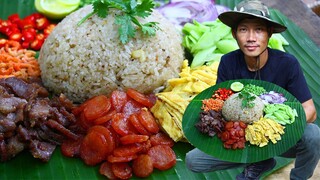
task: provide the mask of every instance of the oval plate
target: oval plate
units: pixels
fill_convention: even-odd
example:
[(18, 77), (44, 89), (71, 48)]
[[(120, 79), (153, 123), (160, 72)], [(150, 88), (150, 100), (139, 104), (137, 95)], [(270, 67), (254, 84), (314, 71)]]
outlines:
[[(234, 162), (249, 163), (263, 160), (282, 154), (296, 143), (302, 136), (306, 123), (305, 113), (301, 104), (294, 96), (284, 89), (274, 84), (264, 81), (242, 79), (234, 80), (224, 82), (208, 88), (196, 96), (190, 103), (186, 109), (184, 114), (182, 123), (184, 134), (191, 144), (206, 153), (222, 160)], [(201, 108), (203, 99), (207, 99), (211, 97), (214, 91), (220, 88), (230, 88), (230, 86), (234, 81), (238, 81), (244, 84), (252, 84), (263, 87), (268, 91), (274, 91), (283, 94), (287, 99), (286, 104), (297, 110), (298, 116), (292, 124), (285, 126), (284, 132), (286, 133), (281, 136), (281, 140), (274, 144), (270, 141), (267, 146), (261, 147), (250, 145), (247, 141), (245, 149), (225, 149), (221, 140), (217, 136), (211, 137), (200, 132), (194, 125), (199, 121), (199, 115), (202, 110)]]

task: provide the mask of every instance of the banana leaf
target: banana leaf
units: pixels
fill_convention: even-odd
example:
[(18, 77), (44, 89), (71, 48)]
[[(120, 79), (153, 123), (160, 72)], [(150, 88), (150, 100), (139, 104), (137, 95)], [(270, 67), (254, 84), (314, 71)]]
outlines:
[[(0, 180), (7, 180), (15, 179), (24, 180), (37, 180), (48, 179), (46, 180), (67, 179), (87, 180), (96, 179), (105, 179), (98, 171), (99, 167), (90, 167), (85, 165), (81, 160), (74, 158), (67, 158), (62, 156), (59, 148), (57, 148), (54, 153), (51, 159), (48, 163), (44, 163), (32, 157), (29, 152), (23, 152), (18, 155), (12, 160), (8, 162), (0, 163)], [(315, 104), (318, 110), (320, 107), (320, 96), (316, 96), (320, 86), (318, 80), (317, 72), (320, 72), (320, 65), (319, 60), (320, 50), (308, 36), (307, 34), (280, 12), (276, 10), (271, 10), (272, 18), (287, 26), (288, 30), (282, 34), (291, 45), (285, 47), (286, 51), (296, 56), (299, 60), (306, 76), (308, 84), (313, 95)], [(175, 167), (166, 171), (160, 171), (156, 170), (151, 176), (146, 179), (201, 179), (234, 179), (236, 175), (243, 170), (240, 168), (207, 173), (194, 173), (188, 170), (185, 165), (184, 159), (187, 152), (194, 148), (193, 146), (188, 143), (179, 142), (174, 146), (174, 150), (177, 156), (177, 163)], [(33, 0), (0, 0), (0, 18), (5, 19), (10, 15), (14, 13), (19, 13), (20, 17), (24, 17), (36, 11), (35, 9)], [(271, 171), (265, 174), (264, 177), (293, 161), (290, 159), (276, 157), (277, 163), (276, 167)], [(232, 9), (240, 0), (216, 0), (217, 4), (225, 5)], [(135, 177), (134, 177), (131, 179), (140, 179)], [(317, 122), (319, 125), (319, 120)]]
[[(306, 122), (304, 110), (300, 102), (286, 90), (274, 84), (264, 81), (242, 79), (237, 80), (232, 80), (217, 84), (205, 90), (193, 98), (184, 112), (182, 124), (184, 133), (189, 142), (196, 147), (204, 152), (222, 160), (233, 162), (248, 163), (256, 162), (271, 158), (285, 152), (297, 142), (302, 136)], [(270, 142), (265, 147), (260, 147), (246, 143), (246, 147), (243, 149), (227, 149), (223, 147), (223, 143), (216, 135), (212, 137), (200, 132), (194, 125), (200, 121), (200, 114), (203, 110), (201, 109), (202, 105), (202, 100), (211, 98), (213, 94), (217, 89), (222, 88), (230, 89), (230, 85), (237, 81), (245, 85), (250, 84), (256, 85), (264, 88), (267, 92), (274, 91), (283, 94), (287, 98), (286, 104), (298, 112), (298, 117), (293, 124), (286, 124), (284, 131), (286, 132), (281, 136), (281, 140), (274, 144)]]

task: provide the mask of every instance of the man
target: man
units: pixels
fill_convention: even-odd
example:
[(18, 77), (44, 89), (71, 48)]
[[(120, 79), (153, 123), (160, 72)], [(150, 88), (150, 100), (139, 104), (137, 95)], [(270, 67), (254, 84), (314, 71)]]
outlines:
[[(217, 83), (234, 79), (257, 79), (271, 82), (284, 88), (292, 94), (301, 102), (306, 114), (307, 124), (306, 128), (302, 137), (295, 146), (290, 148), (287, 152), (280, 156), (294, 158), (296, 158), (295, 165), (290, 174), (290, 179), (309, 179), (313, 174), (314, 170), (318, 163), (320, 155), (320, 129), (314, 122), (316, 118), (316, 112), (314, 104), (304, 76), (298, 61), (294, 56), (284, 52), (268, 48), (268, 43), (269, 39), (273, 33), (279, 33), (285, 31), (286, 27), (270, 19), (268, 8), (258, 0), (246, 0), (241, 2), (236, 6), (234, 11), (225, 12), (219, 15), (219, 19), (228, 26), (232, 28), (232, 33), (238, 44), (240, 49), (229, 53), (222, 57), (219, 66)], [(186, 158), (186, 164), (189, 169), (195, 172), (206, 172), (244, 166), (244, 171), (235, 178), (239, 179), (258, 179), (266, 172), (274, 168), (277, 162), (273, 158), (250, 164), (235, 163), (222, 161), (217, 158), (210, 156), (196, 148), (187, 153)]]

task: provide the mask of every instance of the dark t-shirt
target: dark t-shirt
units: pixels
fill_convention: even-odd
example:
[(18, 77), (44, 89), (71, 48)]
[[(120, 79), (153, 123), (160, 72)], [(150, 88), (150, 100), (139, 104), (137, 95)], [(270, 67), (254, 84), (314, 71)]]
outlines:
[(308, 87), (304, 76), (299, 63), (297, 59), (292, 55), (281, 51), (268, 48), (268, 59), (266, 64), (260, 70), (260, 76), (255, 72), (249, 71), (245, 62), (243, 52), (239, 49), (222, 56), (219, 66), (218, 70), (218, 74), (217, 83), (229, 80), (240, 79), (258, 79), (270, 82), (278, 85), (285, 89), (293, 95), (302, 103), (312, 98), (310, 91)]

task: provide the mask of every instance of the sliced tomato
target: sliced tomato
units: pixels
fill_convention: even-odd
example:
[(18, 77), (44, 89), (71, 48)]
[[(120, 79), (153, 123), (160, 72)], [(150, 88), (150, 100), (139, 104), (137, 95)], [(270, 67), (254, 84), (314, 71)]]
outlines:
[(150, 139), (152, 146), (161, 145), (167, 145), (171, 147), (173, 147), (175, 143), (168, 135), (163, 132), (160, 131), (160, 132), (154, 135), (152, 135), (151, 134)]
[(80, 154), (80, 146), (82, 142), (83, 138), (81, 137), (76, 140), (68, 139), (63, 141), (61, 145), (61, 151), (64, 156), (69, 157), (78, 157)]
[(94, 120), (94, 124), (97, 125), (103, 124), (111, 120), (116, 113), (116, 110), (112, 110), (110, 111), (106, 114)]
[(137, 133), (133, 126), (129, 123), (128, 119), (125, 117), (123, 113), (116, 113), (113, 117), (111, 124), (112, 127), (119, 135), (124, 136), (130, 134), (135, 134)]
[(110, 110), (111, 106), (111, 102), (109, 98), (107, 96), (103, 95), (99, 95), (94, 97), (87, 102), (85, 107), (83, 111), (87, 120), (90, 121), (92, 121), (102, 116), (108, 112)]
[(136, 101), (149, 108), (151, 108), (154, 104), (147, 96), (132, 88), (129, 88), (126, 93), (127, 93), (127, 95)]
[(129, 162), (137, 158), (137, 156), (135, 153), (134, 155), (124, 156), (119, 156), (109, 155), (107, 158), (108, 162), (113, 163), (125, 162)]
[(118, 90), (114, 90), (111, 94), (111, 101), (112, 105), (116, 111), (117, 112), (122, 112), (122, 110), (124, 106), (128, 100), (128, 98), (127, 94), (123, 91)]
[(141, 154), (134, 160), (133, 161), (132, 167), (134, 175), (136, 175), (138, 177), (143, 177), (141, 178), (147, 177), (151, 175), (153, 171), (153, 164), (152, 160), (150, 156), (146, 154)]
[(140, 112), (138, 114), (138, 118), (140, 123), (150, 132), (155, 134), (159, 132), (159, 130), (160, 130), (158, 125), (152, 113), (146, 108), (142, 108)]
[(153, 162), (153, 166), (158, 169), (161, 170), (165, 170), (169, 169), (175, 165), (176, 163), (176, 156), (174, 152), (169, 146), (165, 145), (157, 145), (150, 148), (147, 154), (150, 156)]
[(111, 167), (113, 172), (115, 176), (121, 179), (128, 179), (132, 177), (132, 169), (128, 163), (112, 163)]
[(124, 136), (120, 138), (120, 142), (124, 145), (136, 143), (139, 143), (147, 141), (149, 138), (149, 136), (147, 135), (140, 135), (134, 134), (130, 134), (125, 136)]
[(134, 155), (138, 153), (142, 150), (144, 149), (144, 145), (143, 144), (135, 143), (136, 144), (123, 145), (118, 147), (114, 149), (113, 154), (115, 156), (121, 157), (124, 156), (130, 156)]
[(144, 127), (140, 122), (138, 118), (138, 117), (137, 113), (133, 113), (135, 114), (131, 114), (129, 117), (129, 121), (140, 134), (145, 135), (151, 135), (151, 133), (144, 128)]
[(80, 149), (80, 155), (81, 159), (86, 163), (84, 164), (90, 165), (92, 166), (102, 162), (102, 161), (106, 159), (107, 149), (107, 142), (103, 134), (102, 134), (98, 132), (89, 132), (84, 138), (81, 144)]
[(95, 126), (90, 127), (88, 131), (88, 133), (95, 132), (97, 132), (103, 134), (106, 140), (107, 144), (106, 146), (107, 146), (106, 154), (108, 154), (112, 153), (112, 152), (115, 148), (116, 147), (115, 140), (112, 134), (109, 130), (109, 129), (103, 126), (99, 125), (95, 125)]
[(114, 180), (118, 178), (114, 175), (114, 174), (111, 168), (111, 164), (112, 165), (110, 162), (106, 161), (104, 162), (100, 165), (99, 172), (102, 175), (106, 176), (109, 180)]

